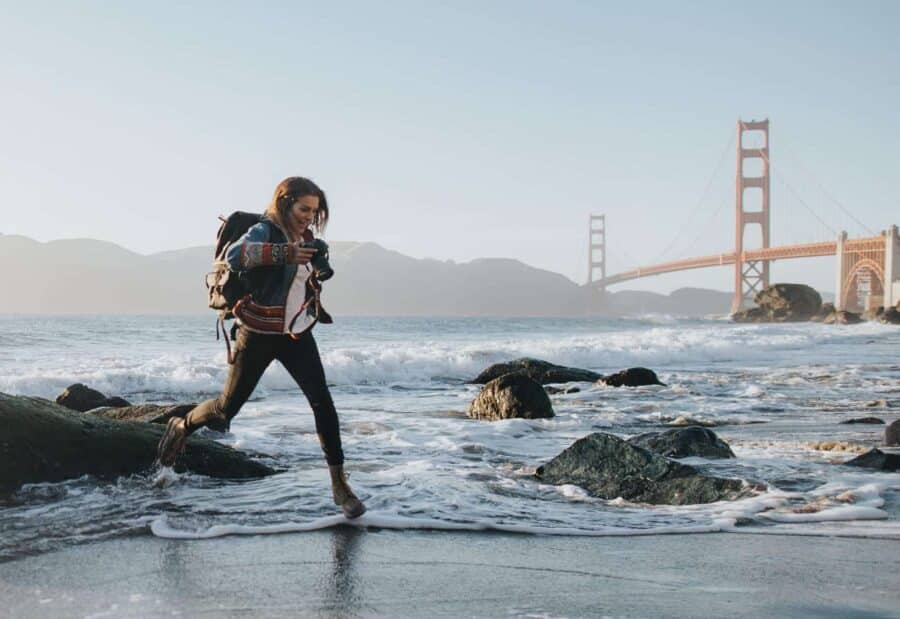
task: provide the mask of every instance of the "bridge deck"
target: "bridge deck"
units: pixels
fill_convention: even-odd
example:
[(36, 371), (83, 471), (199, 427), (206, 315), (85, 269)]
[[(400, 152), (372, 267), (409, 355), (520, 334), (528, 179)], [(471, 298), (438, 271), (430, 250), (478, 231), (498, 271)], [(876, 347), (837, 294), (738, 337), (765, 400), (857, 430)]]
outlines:
[[(730, 252), (657, 264), (635, 269), (612, 275), (604, 279), (591, 282), (596, 286), (607, 286), (643, 277), (678, 271), (725, 265), (734, 265), (736, 258), (735, 252)], [(837, 248), (837, 241), (779, 246), (746, 251), (742, 255), (742, 262), (749, 262), (763, 260), (791, 259), (835, 255)], [(854, 239), (845, 241), (845, 245), (871, 241), (874, 239)]]

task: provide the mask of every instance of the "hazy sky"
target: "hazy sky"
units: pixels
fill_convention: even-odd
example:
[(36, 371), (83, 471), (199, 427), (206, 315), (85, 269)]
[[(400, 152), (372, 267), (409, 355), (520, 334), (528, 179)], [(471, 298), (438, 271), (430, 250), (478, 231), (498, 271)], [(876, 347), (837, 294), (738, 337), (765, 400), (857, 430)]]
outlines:
[[(833, 230), (863, 231), (841, 207), (873, 231), (900, 222), (900, 150), (900, 2), (780, 2), (728, 3), (480, 2), (305, 3), (197, 2), (0, 2), (0, 231), (46, 240), (73, 237), (102, 238), (143, 253), (213, 243), (218, 214), (264, 208), (276, 184), (287, 175), (309, 175), (327, 191), (334, 215), (327, 240), (370, 240), (410, 255), (462, 261), (484, 256), (508, 256), (583, 281), (586, 273), (587, 217), (592, 212), (608, 215), (611, 271), (655, 260), (726, 251), (733, 246), (734, 134), (737, 117), (772, 119), (773, 242), (800, 242), (831, 238)], [(775, 264), (774, 277), (833, 289), (832, 259)], [(627, 285), (666, 291), (685, 284), (729, 288), (729, 268), (658, 277)]]

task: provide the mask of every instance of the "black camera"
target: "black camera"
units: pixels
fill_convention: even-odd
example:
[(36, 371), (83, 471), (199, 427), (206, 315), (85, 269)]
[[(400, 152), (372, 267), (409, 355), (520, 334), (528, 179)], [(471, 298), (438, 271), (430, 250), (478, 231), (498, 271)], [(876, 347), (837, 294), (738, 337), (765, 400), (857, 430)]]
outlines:
[(331, 278), (335, 274), (328, 261), (329, 253), (328, 243), (320, 239), (315, 239), (312, 241), (304, 242), (300, 245), (305, 248), (312, 248), (318, 250), (313, 256), (310, 263), (315, 271), (316, 278), (320, 281), (325, 281)]

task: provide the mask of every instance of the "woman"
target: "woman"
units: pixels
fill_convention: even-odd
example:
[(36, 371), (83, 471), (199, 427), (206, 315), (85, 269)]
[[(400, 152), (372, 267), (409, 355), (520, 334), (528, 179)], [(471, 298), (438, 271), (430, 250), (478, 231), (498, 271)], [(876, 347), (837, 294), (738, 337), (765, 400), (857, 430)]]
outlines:
[(356, 518), (364, 513), (365, 507), (352, 491), (347, 483), (337, 414), (327, 385), (319, 353), (307, 321), (296, 319), (305, 313), (307, 278), (313, 276), (307, 265), (318, 250), (302, 246), (305, 238), (311, 238), (310, 227), (321, 233), (328, 222), (329, 211), (325, 193), (310, 180), (302, 177), (289, 177), (279, 184), (261, 222), (253, 226), (228, 249), (226, 259), (229, 270), (239, 273), (250, 284), (251, 295), (235, 305), (233, 312), (240, 327), (232, 364), (222, 393), (218, 398), (202, 402), (183, 418), (171, 418), (158, 447), (159, 461), (164, 466), (172, 466), (184, 448), (187, 437), (203, 426), (226, 427), (248, 399), (268, 365), (275, 359), (281, 362), (303, 391), (314, 413), (317, 432), (330, 472), (334, 502), (339, 505), (347, 518)]

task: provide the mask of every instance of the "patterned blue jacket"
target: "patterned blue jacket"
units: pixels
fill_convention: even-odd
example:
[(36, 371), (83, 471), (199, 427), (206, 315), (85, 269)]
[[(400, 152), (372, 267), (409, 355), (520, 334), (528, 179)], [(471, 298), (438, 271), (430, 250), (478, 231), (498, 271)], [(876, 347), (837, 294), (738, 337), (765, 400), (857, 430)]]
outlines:
[[(291, 248), (283, 231), (271, 220), (264, 218), (233, 243), (226, 253), (226, 260), (229, 270), (238, 274), (248, 285), (250, 295), (236, 304), (232, 312), (244, 325), (255, 331), (267, 333), (283, 333), (285, 317), (285, 306), (290, 288), (300, 265), (290, 263), (289, 257)], [(307, 240), (312, 240), (312, 233), (307, 231)]]

